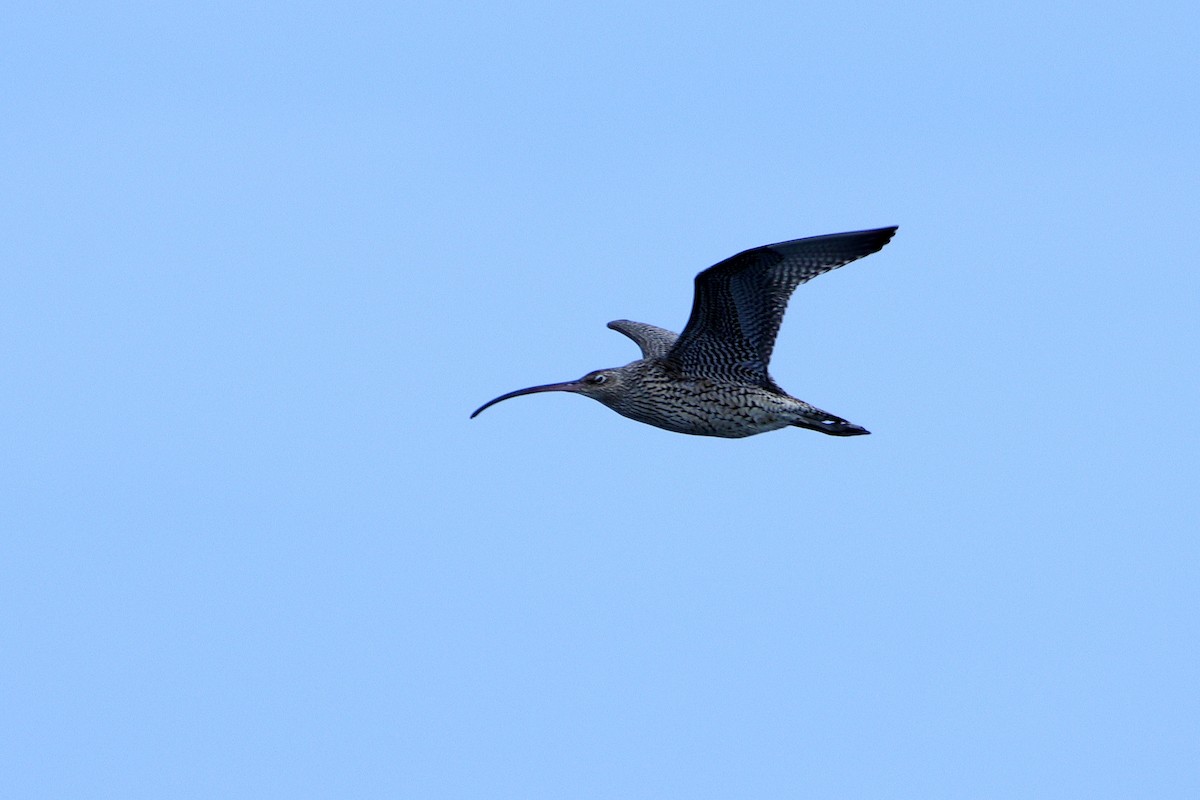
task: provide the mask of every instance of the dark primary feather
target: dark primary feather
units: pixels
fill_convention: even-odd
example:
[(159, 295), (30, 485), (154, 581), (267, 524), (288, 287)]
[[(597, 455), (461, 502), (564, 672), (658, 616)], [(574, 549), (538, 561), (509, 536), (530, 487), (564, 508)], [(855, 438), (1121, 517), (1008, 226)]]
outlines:
[(767, 371), (773, 347), (789, 298), (796, 287), (821, 274), (880, 250), (892, 237), (897, 227), (817, 236), (748, 249), (705, 270), (696, 276), (693, 308), (686, 326), (666, 358), (685, 375), (717, 378), (756, 384), (777, 390)]

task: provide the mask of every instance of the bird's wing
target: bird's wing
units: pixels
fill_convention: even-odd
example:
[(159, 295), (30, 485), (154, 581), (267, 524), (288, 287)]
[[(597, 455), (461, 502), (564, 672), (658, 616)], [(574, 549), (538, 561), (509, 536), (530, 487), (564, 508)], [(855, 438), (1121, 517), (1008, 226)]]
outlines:
[(689, 321), (666, 358), (685, 374), (721, 378), (773, 387), (767, 368), (789, 297), (797, 286), (821, 274), (880, 250), (895, 235), (896, 226), (877, 229), (804, 238), (750, 249), (706, 269), (696, 276), (694, 302)]
[(633, 340), (642, 350), (643, 358), (660, 358), (665, 357), (678, 338), (678, 334), (656, 326), (627, 320), (616, 320), (608, 323), (607, 327), (623, 334)]

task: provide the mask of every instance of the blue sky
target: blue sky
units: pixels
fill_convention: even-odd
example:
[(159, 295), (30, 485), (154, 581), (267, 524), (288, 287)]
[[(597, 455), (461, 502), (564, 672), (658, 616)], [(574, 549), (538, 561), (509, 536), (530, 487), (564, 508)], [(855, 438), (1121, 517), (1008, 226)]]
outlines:
[[(20, 4), (6, 12), (0, 132), (0, 324), (3, 556), (0, 560), (0, 766), (12, 797), (853, 798), (1197, 797), (1200, 791), (1197, 299), (1198, 13), (1192, 4), (1018, 4), (606, 4)], [(737, 441), (680, 436), (631, 422), (584, 398), (551, 393), (467, 415), (495, 394), (634, 360), (638, 351), (604, 323), (624, 317), (679, 330), (688, 315), (694, 273), (744, 248), (788, 238), (896, 224), (901, 230), (885, 251), (800, 287), (782, 329), (771, 371), (789, 392), (874, 431), (848, 440), (793, 429)]]

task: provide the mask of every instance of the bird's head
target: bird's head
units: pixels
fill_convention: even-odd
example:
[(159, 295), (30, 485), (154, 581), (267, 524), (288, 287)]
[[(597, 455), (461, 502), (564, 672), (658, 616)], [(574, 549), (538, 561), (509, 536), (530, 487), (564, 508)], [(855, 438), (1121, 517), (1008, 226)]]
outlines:
[(558, 391), (577, 393), (593, 398), (609, 406), (614, 405), (628, 387), (630, 366), (596, 370), (577, 380), (531, 387), (507, 393), (487, 402), (471, 414), (471, 419), (490, 406), (511, 398), (529, 394)]

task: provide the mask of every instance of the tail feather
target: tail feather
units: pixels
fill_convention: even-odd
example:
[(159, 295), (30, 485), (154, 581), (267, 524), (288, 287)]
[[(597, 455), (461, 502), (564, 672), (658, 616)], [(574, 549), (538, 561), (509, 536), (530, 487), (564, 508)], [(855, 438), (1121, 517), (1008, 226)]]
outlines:
[(817, 431), (834, 436), (849, 436), (866, 435), (870, 433), (867, 429), (836, 416), (821, 411), (809, 417), (790, 423), (794, 426)]

